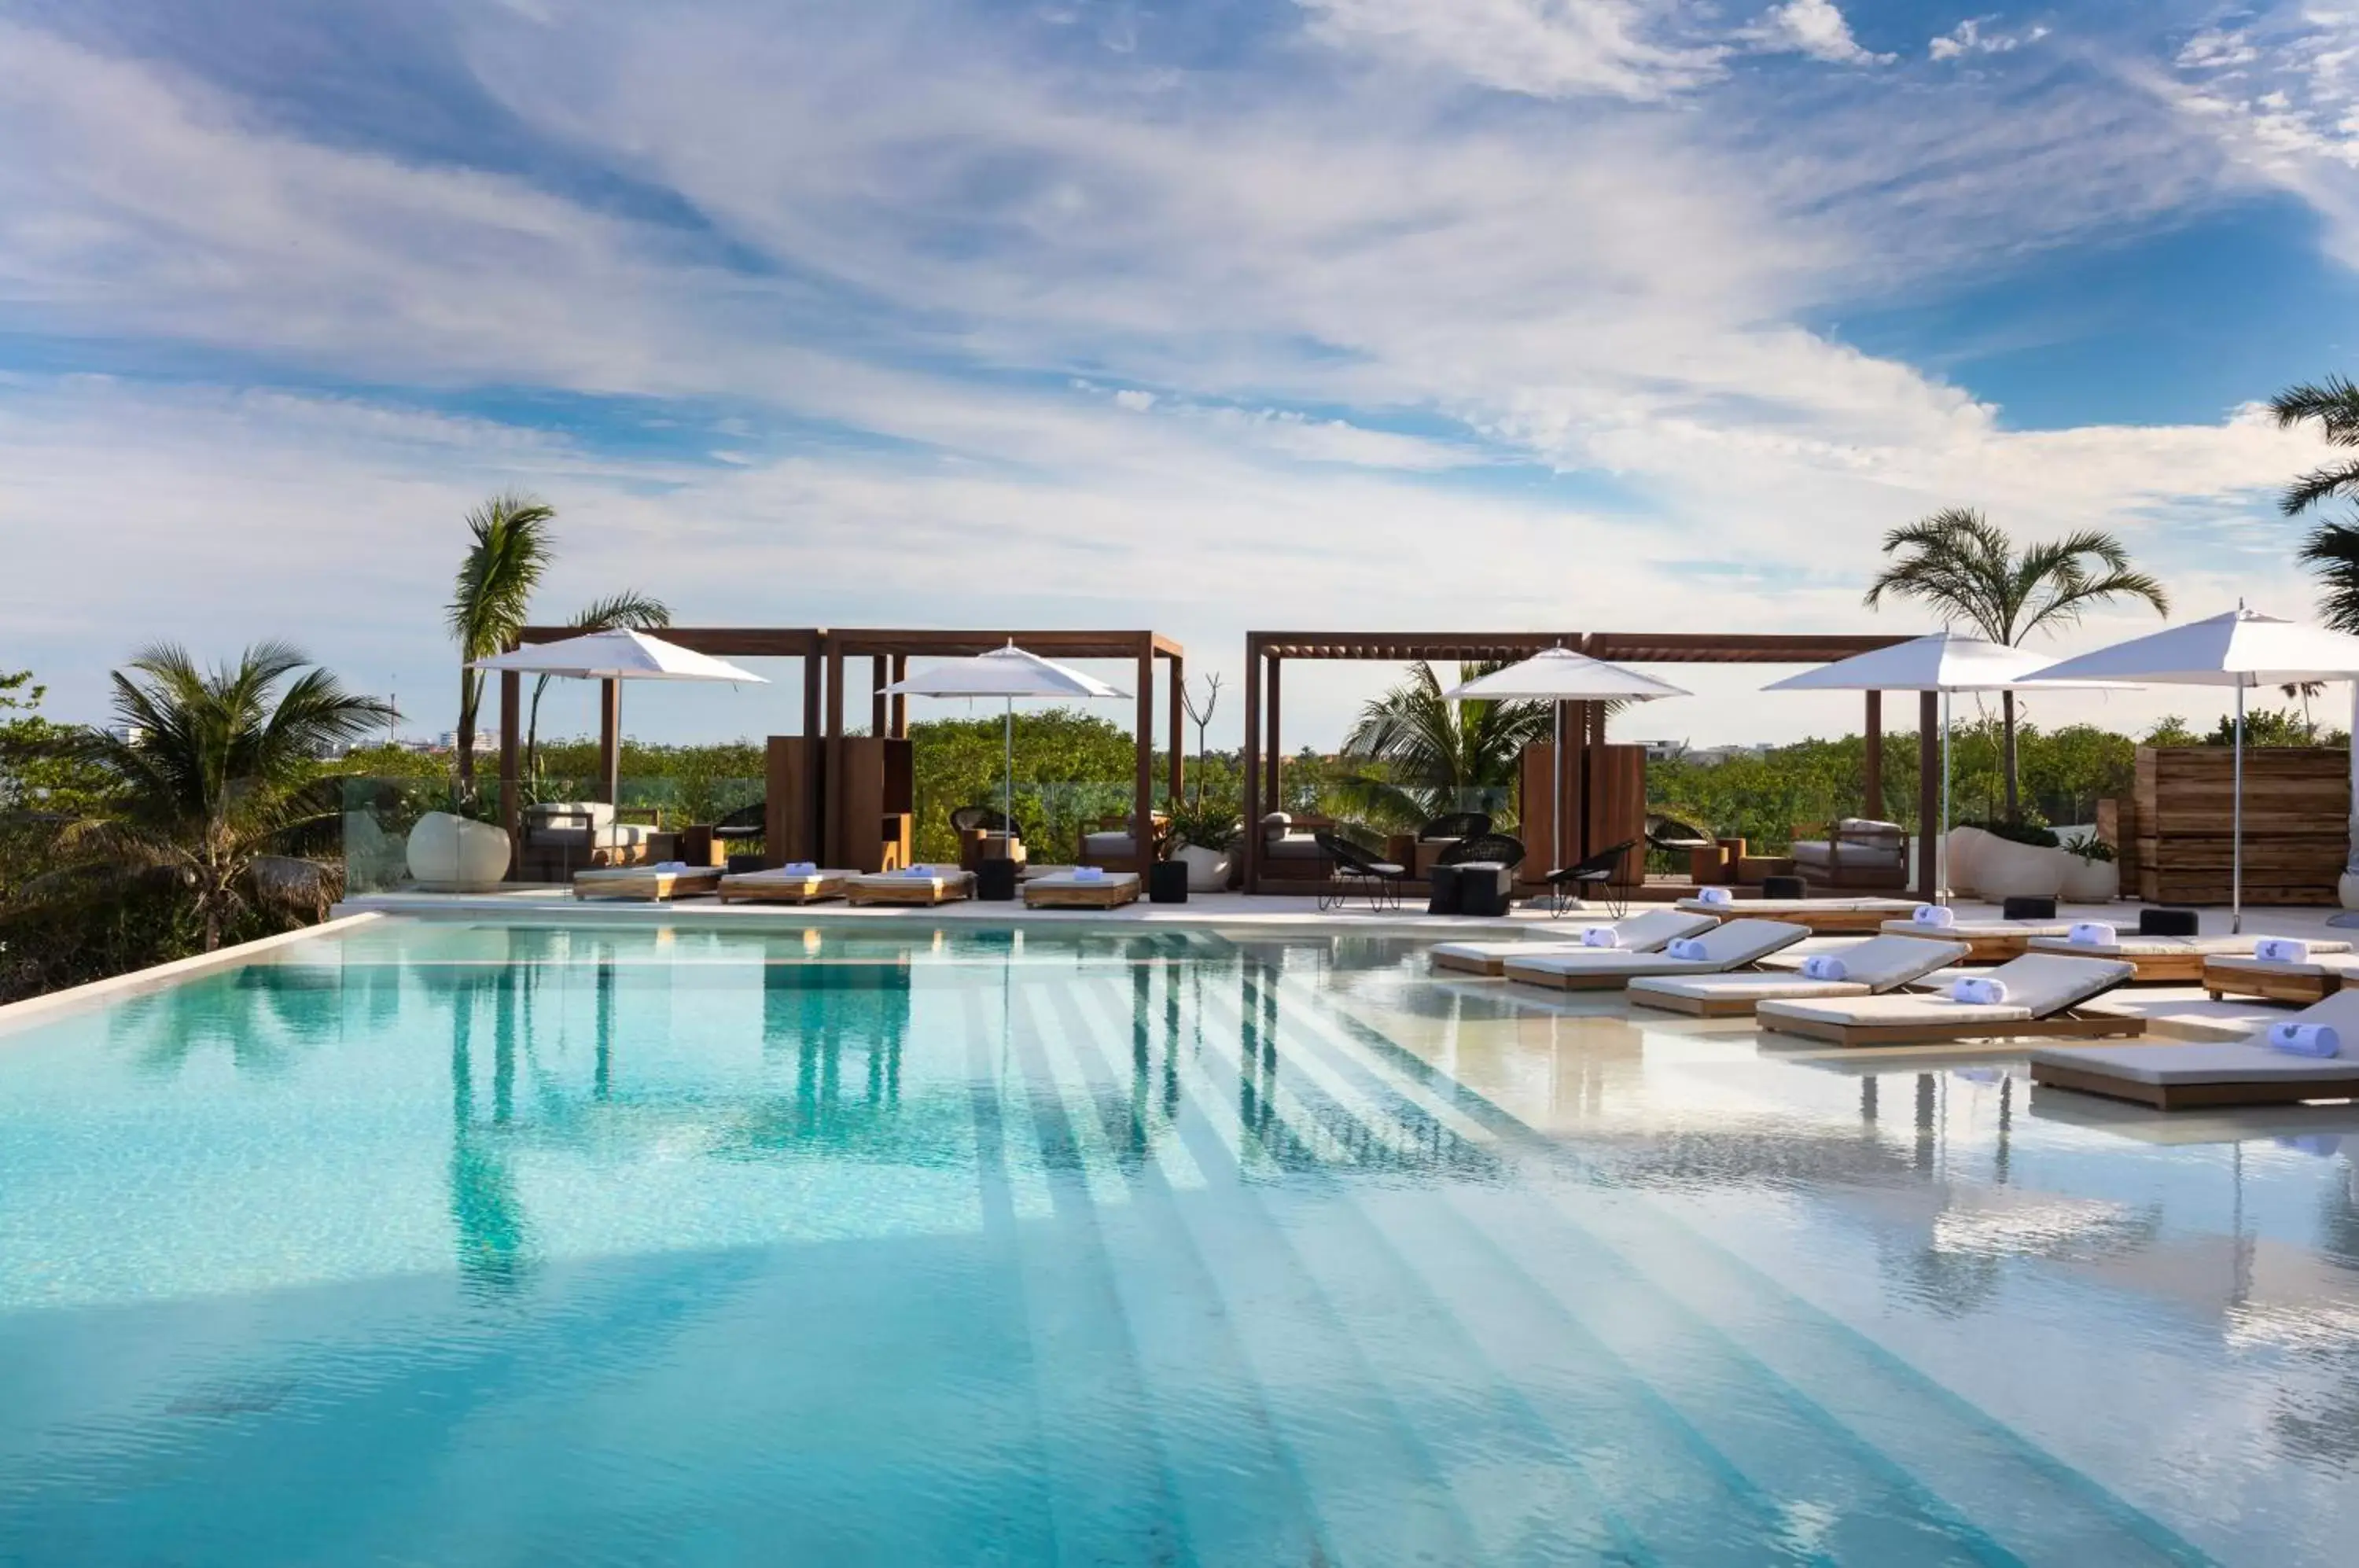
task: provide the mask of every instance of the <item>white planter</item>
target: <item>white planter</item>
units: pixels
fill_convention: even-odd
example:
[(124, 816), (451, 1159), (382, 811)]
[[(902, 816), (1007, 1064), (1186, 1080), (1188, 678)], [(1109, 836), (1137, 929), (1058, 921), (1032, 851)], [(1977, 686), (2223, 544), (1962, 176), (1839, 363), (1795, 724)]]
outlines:
[(421, 887), (443, 891), (484, 891), (498, 887), (509, 866), (511, 848), (506, 833), (496, 825), (473, 822), (446, 812), (429, 812), (420, 818), (407, 838), (406, 857), (412, 879)]
[(1979, 889), (1976, 875), (1981, 847), (1995, 838), (1984, 830), (1969, 826), (1958, 826), (1951, 829), (1944, 841), (1944, 851), (1947, 884), (1951, 890), (1972, 893)]
[(2339, 901), (2344, 909), (2359, 909), (2359, 874), (2347, 871), (2339, 877), (2338, 887)]
[(2083, 860), (2068, 853), (2065, 877), (2060, 897), (2065, 901), (2077, 904), (2111, 902), (2119, 897), (2119, 868), (2116, 863), (2109, 861)]
[(1983, 844), (1976, 846), (1973, 855), (1975, 868), (1974, 889), (1982, 898), (1992, 901), (2018, 897), (2058, 897), (2061, 895), (2069, 866), (2076, 863), (2073, 857), (2060, 850), (2020, 844), (1987, 833)]
[(1229, 857), (1224, 852), (1186, 844), (1176, 851), (1174, 858), (1188, 866), (1188, 887), (1191, 892), (1219, 891), (1226, 887), (1230, 868)]

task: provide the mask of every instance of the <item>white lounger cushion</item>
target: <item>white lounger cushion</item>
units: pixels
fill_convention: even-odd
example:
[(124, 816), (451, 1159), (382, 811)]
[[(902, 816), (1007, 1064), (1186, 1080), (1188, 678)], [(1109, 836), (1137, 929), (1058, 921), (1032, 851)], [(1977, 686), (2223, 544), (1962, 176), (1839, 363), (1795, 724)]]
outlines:
[[(2359, 1083), (2359, 1056), (2315, 1058), (2271, 1050), (2265, 1042), (2267, 1028), (2241, 1041), (2192, 1043), (2131, 1049), (2092, 1046), (2043, 1048), (2028, 1053), (2032, 1062), (2148, 1084), (2180, 1085), (2212, 1083), (2314, 1082), (2332, 1084)], [(2351, 1040), (2359, 1040), (2359, 991), (2341, 991), (2278, 1021), (2332, 1026)]]
[(841, 881), (862, 874), (847, 869), (820, 869), (798, 872), (779, 866), (746, 872), (727, 874), (722, 880), (733, 886), (763, 886), (766, 885), (800, 886), (812, 882)]
[(955, 868), (945, 871), (936, 871), (928, 876), (913, 875), (906, 871), (859, 874), (846, 878), (850, 884), (865, 887), (924, 888), (929, 884), (938, 890), (963, 887), (971, 879), (969, 874)]
[(1711, 917), (1664, 909), (1649, 911), (1610, 924), (1621, 940), (1616, 949), (1587, 949), (1577, 935), (1571, 940), (1510, 940), (1437, 943), (1430, 951), (1434, 958), (1463, 964), (1495, 964), (1505, 959), (1559, 955), (1569, 953), (1603, 952), (1629, 954), (1657, 952), (1675, 939), (1699, 935), (1715, 929), (1720, 922)]
[(1818, 980), (1797, 973), (1677, 975), (1634, 981), (1630, 989), (1703, 999), (1741, 1000), (1810, 999), (1859, 996), (1895, 989), (1968, 955), (1966, 943), (1902, 936), (1879, 936), (1826, 951), (1843, 962), (1846, 972), (1843, 980)]
[(1954, 1003), (1944, 996), (1875, 996), (1846, 1002), (1773, 1002), (1762, 1004), (1761, 1013), (1830, 1024), (1942, 1024), (2025, 1020), (2060, 1013), (2132, 977), (2134, 966), (2122, 962), (2035, 953), (2018, 957), (1992, 970), (1986, 977), (2005, 984), (2010, 1001), (2001, 1006)]
[(1664, 954), (1625, 953), (1618, 950), (1592, 949), (1507, 962), (1506, 972), (1511, 978), (1523, 972), (1543, 975), (1626, 976), (1712, 973), (1748, 964), (1810, 936), (1805, 927), (1764, 920), (1741, 919), (1725, 921), (1693, 939), (1703, 946), (1705, 957), (1682, 961)]
[(1927, 936), (1936, 934), (1961, 940), (2014, 938), (2061, 938), (2067, 935), (2074, 922), (2062, 920), (2050, 921), (2019, 920), (1958, 921), (1947, 926), (1931, 930), (1909, 919), (1885, 921), (1881, 929), (1885, 934), (1901, 936)]
[(1679, 900), (1676, 907), (1689, 911), (1731, 913), (1747, 916), (1772, 917), (1782, 914), (1880, 911), (1906, 914), (1916, 907), (1913, 900), (1867, 897), (1854, 898), (1833, 897), (1826, 898), (1790, 899), (1749, 898), (1737, 900), (1729, 905), (1714, 907), (1691, 898)]
[[(2042, 952), (2071, 953), (2093, 957), (2156, 958), (2193, 954), (2210, 957), (2251, 956), (2261, 936), (2174, 937), (2125, 935), (2111, 946), (2074, 945), (2061, 939), (2039, 939), (2029, 944)], [(2351, 944), (2342, 941), (2310, 941), (2309, 945), (2312, 954), (2348, 953)]]
[(1108, 871), (1096, 877), (1083, 877), (1071, 869), (1030, 877), (1023, 885), (1027, 887), (1085, 887), (1097, 888), (1125, 887), (1135, 888), (1140, 884), (1138, 873)]
[(2359, 954), (2330, 953), (2321, 954), (2314, 951), (2311, 959), (2304, 963), (2290, 963), (2234, 954), (2207, 956), (2206, 967), (2235, 972), (2284, 975), (2333, 976), (2347, 979), (2359, 975)]

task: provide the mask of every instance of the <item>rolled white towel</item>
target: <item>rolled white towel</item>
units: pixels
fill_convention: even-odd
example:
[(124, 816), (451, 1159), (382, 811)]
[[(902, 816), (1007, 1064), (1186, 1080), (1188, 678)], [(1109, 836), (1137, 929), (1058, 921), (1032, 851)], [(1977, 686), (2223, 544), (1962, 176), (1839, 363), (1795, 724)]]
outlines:
[(1097, 882), (1104, 880), (1106, 874), (1103, 867), (1095, 866), (1083, 866), (1076, 867), (1073, 873), (1073, 879), (1082, 882)]
[(2339, 1031), (2332, 1025), (2306, 1024), (2289, 1020), (2272, 1024), (2267, 1032), (2267, 1044), (2272, 1051), (2312, 1058), (2336, 1058), (2342, 1053)]
[(2118, 932), (2113, 925), (2100, 921), (2083, 921), (2073, 923), (2068, 933), (2068, 942), (2071, 945), (2091, 947), (2113, 947), (2118, 944)]
[(1698, 889), (1696, 902), (1717, 908), (1724, 908), (1733, 904), (1733, 895), (1727, 887), (1716, 886), (1706, 886)]
[(935, 875), (930, 867), (923, 865), (914, 865), (904, 868), (897, 874), (904, 877), (930, 878)]
[(1955, 924), (1955, 912), (1950, 907), (1929, 903), (1917, 905), (1910, 915), (1911, 922), (1920, 927), (1945, 929)]
[(1611, 927), (1599, 926), (1587, 929), (1582, 934), (1582, 944), (1586, 948), (1616, 949), (1621, 946), (1620, 933)]
[(2297, 964), (2309, 963), (2310, 955), (2309, 942), (2300, 939), (2265, 936), (2256, 942), (2255, 956), (2261, 961)]
[(654, 864), (651, 869), (660, 872), (670, 873), (684, 872), (690, 868), (685, 861), (669, 860)]
[(1805, 958), (1801, 965), (1801, 972), (1804, 976), (1816, 980), (1839, 982), (1847, 979), (1847, 967), (1840, 957), (1832, 954), (1815, 954)]
[(788, 874), (804, 876), (815, 875), (819, 868), (814, 861), (797, 861), (788, 863), (781, 868)]
[(2008, 990), (2004, 981), (1977, 975), (1958, 979), (1951, 987), (1950, 999), (1958, 1003), (1983, 1006), (2003, 1005), (2007, 1001)]
[(1665, 950), (1669, 957), (1684, 962), (1701, 962), (1709, 960), (1709, 951), (1701, 941), (1692, 938), (1679, 938), (1670, 942)]

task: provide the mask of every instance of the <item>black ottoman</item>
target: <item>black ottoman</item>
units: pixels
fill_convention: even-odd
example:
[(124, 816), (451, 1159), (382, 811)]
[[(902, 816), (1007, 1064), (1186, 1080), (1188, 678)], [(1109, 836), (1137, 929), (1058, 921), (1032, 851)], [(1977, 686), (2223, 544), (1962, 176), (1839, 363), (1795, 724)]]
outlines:
[(1761, 884), (1761, 897), (1769, 899), (1800, 899), (1808, 897), (1808, 889), (1803, 878), (1794, 876), (1769, 876), (1764, 877)]
[(1148, 898), (1150, 902), (1161, 904), (1185, 904), (1189, 899), (1188, 864), (1177, 861), (1158, 861), (1150, 866), (1147, 880)]
[(2199, 912), (2191, 909), (2166, 908), (2148, 908), (2141, 910), (2137, 935), (2146, 936), (2193, 937), (2199, 934)]
[(1014, 901), (1017, 895), (1017, 863), (1008, 858), (989, 858), (982, 861), (977, 867), (974, 897), (980, 901)]
[(1427, 909), (1430, 914), (1457, 914), (1462, 912), (1462, 889), (1459, 866), (1438, 864), (1429, 871), (1430, 895)]
[(1508, 867), (1495, 863), (1464, 863), (1453, 868), (1456, 872), (1458, 910), (1462, 915), (1479, 917), (1501, 917), (1508, 914), (1513, 876)]
[(2054, 920), (2057, 917), (2057, 898), (2046, 896), (2019, 896), (2005, 898), (2002, 902), (2002, 919), (2007, 920)]

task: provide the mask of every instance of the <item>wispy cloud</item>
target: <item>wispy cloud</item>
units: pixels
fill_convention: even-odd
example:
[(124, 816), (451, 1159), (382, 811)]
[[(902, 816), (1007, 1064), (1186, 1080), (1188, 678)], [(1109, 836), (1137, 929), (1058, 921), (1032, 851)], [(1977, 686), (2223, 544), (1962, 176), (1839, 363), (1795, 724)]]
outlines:
[(1712, 81), (1721, 73), (1728, 47), (1693, 38), (1687, 6), (1679, 0), (1297, 0), (1313, 16), (1312, 36), (1338, 47), (1368, 51), (1405, 63), (1448, 70), (1486, 86), (1545, 97), (1603, 94), (1639, 101), (1656, 101)]
[(1849, 21), (1832, 0), (1788, 0), (1764, 14), (1753, 31), (1765, 48), (1789, 49), (1829, 63), (1864, 65), (1890, 64), (1898, 57), (1869, 50), (1855, 39)]
[(1999, 31), (1990, 27), (2000, 19), (1996, 14), (1962, 20), (1948, 33), (1931, 38), (1927, 50), (1931, 60), (1954, 60), (1975, 56), (2006, 54), (2048, 38), (2051, 29), (2044, 24), (2035, 24), (2018, 31)]

